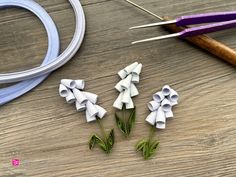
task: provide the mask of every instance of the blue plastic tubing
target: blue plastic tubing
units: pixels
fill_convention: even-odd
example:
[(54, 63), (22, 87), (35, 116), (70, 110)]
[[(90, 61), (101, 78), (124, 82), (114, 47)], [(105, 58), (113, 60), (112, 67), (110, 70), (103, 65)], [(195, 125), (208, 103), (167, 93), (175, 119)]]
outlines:
[[(32, 0), (0, 0), (0, 8), (17, 7), (23, 8), (28, 10), (35, 14), (39, 18), (43, 24), (47, 32), (48, 38), (48, 48), (47, 53), (43, 62), (41, 66), (30, 70), (17, 73), (4, 74), (0, 74), (1, 75), (2, 83), (10, 83), (20, 81), (20, 82), (12, 86), (0, 89), (0, 105), (5, 104), (15, 99), (31, 90), (42, 82), (52, 71), (57, 69), (71, 59), (78, 50), (83, 40), (84, 35), (85, 31), (85, 19), (82, 7), (79, 0), (69, 0), (74, 10), (76, 18), (76, 27), (74, 36), (71, 43), (65, 51), (59, 56), (59, 52), (60, 44), (58, 32), (55, 24), (51, 18), (45, 10), (38, 4)], [(5, 78), (8, 77), (9, 76), (12, 78)], [(22, 75), (20, 74), (25, 73)]]

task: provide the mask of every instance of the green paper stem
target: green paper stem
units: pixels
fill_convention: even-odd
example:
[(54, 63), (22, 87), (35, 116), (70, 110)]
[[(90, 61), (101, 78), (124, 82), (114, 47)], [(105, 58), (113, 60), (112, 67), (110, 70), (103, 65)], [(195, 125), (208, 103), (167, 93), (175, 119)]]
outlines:
[[(126, 109), (126, 108), (124, 105), (121, 111), (116, 111), (115, 113), (115, 117), (117, 126), (122, 133), (126, 138), (130, 136), (133, 126), (134, 127), (136, 116), (136, 108), (130, 109)], [(128, 113), (129, 111), (129, 115)]]
[(100, 129), (102, 133), (102, 138), (98, 136), (100, 135), (95, 134), (91, 136), (89, 143), (89, 149), (92, 150), (96, 145), (107, 154), (109, 154), (111, 151), (115, 142), (114, 131), (114, 129), (112, 129), (108, 135), (107, 135), (101, 120), (98, 118), (97, 117), (97, 122)]
[(157, 140), (153, 140), (153, 139), (155, 132), (156, 128), (155, 126), (151, 126), (149, 133), (148, 139), (143, 139), (138, 142), (136, 146), (136, 151), (138, 151), (142, 152), (143, 158), (146, 160), (150, 159), (150, 157), (151, 157), (155, 154), (157, 149), (158, 149), (159, 145), (159, 141)]

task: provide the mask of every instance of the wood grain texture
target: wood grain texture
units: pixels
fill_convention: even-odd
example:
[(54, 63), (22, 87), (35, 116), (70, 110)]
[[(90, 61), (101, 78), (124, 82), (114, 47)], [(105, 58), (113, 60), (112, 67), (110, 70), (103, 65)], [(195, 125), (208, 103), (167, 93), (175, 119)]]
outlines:
[[(131, 31), (127, 30), (131, 26), (157, 21), (121, 0), (81, 0), (86, 14), (87, 24), (87, 32), (82, 48), (69, 63), (54, 73), (42, 84), (26, 95), (0, 108), (0, 177), (7, 177), (91, 177), (115, 177), (126, 176), (131, 177), (182, 176), (235, 176), (236, 172), (236, 95), (236, 75), (234, 67), (178, 39), (174, 39), (131, 46), (130, 42), (136, 40), (159, 35), (167, 33), (160, 28)], [(117, 71), (134, 61), (142, 62), (144, 66), (139, 86), (140, 95), (134, 99), (137, 107), (137, 119), (135, 128), (130, 139), (124, 139), (116, 128), (116, 143), (112, 154), (108, 156), (96, 149), (92, 152), (88, 150), (88, 138), (94, 132), (99, 132), (97, 125), (86, 123), (84, 113), (76, 113), (73, 106), (67, 104), (57, 93), (59, 80), (63, 78), (86, 79), (86, 90), (100, 95), (99, 103), (108, 110), (108, 115), (103, 122), (107, 130), (115, 126), (114, 115), (114, 110), (111, 105), (119, 94), (112, 88), (118, 81)], [(39, 20), (30, 13), (21, 9), (0, 10), (0, 28), (1, 32), (0, 49), (0, 73), (25, 69), (39, 65), (47, 50), (47, 36)], [(149, 127), (144, 121), (149, 112), (145, 104), (151, 100), (151, 95), (165, 84), (171, 84), (181, 95), (180, 103), (174, 110), (175, 118), (167, 123), (167, 130), (156, 132), (156, 137), (160, 139), (160, 148), (155, 157), (148, 161), (144, 161), (140, 155), (135, 152), (134, 146), (139, 139), (147, 136)], [(202, 1), (188, 0), (135, 0), (140, 4), (160, 15), (167, 15), (174, 18), (180, 15), (207, 12), (231, 10), (236, 9), (236, 2), (232, 0), (208, 0)], [(67, 0), (36, 0), (44, 6), (55, 21), (59, 29), (61, 39), (62, 51), (66, 48), (72, 37), (75, 25), (73, 12)], [(212, 34), (211, 36), (236, 50), (236, 44), (235, 39), (236, 29), (232, 29)], [(21, 159), (21, 165), (17, 168), (12, 167), (11, 162), (13, 158)]]

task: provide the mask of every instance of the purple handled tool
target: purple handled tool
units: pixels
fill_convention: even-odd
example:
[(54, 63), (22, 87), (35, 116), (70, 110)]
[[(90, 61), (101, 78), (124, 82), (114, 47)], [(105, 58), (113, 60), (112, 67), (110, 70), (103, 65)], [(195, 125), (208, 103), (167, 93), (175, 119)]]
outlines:
[(179, 37), (183, 38), (188, 37), (204, 34), (218, 31), (236, 27), (236, 11), (231, 11), (233, 12), (223, 12), (213, 13), (199, 14), (195, 15), (183, 16), (174, 20), (167, 21), (138, 26), (132, 27), (129, 29), (135, 29), (151, 27), (165, 25), (171, 24), (175, 23), (178, 26), (194, 25), (204, 23), (209, 23), (216, 22), (218, 23), (211, 24), (190, 28), (188, 28), (178, 33), (156, 37), (151, 38), (137, 41), (131, 43), (134, 44), (144, 42), (152, 41), (170, 38), (175, 37)]

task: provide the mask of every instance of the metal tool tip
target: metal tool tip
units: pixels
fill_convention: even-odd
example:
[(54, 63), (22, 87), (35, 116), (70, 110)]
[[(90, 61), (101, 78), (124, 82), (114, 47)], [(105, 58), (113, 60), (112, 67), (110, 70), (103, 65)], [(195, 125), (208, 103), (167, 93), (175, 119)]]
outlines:
[(172, 34), (161, 36), (151, 38), (135, 41), (131, 43), (134, 44), (146, 42), (154, 41), (166, 39), (176, 37), (181, 36), (181, 33), (176, 33)]
[(132, 45), (145, 42), (147, 41), (139, 40), (141, 41), (135, 41), (131, 43)]
[(129, 30), (136, 29), (136, 27), (130, 27)]
[(136, 29), (143, 28), (154, 27), (164, 25), (176, 23), (176, 20), (169, 20), (171, 21), (167, 21), (154, 23), (142, 25), (131, 27), (131, 29)]
[(134, 26), (129, 28), (131, 31), (131, 29), (135, 29), (146, 28), (142, 26)]

